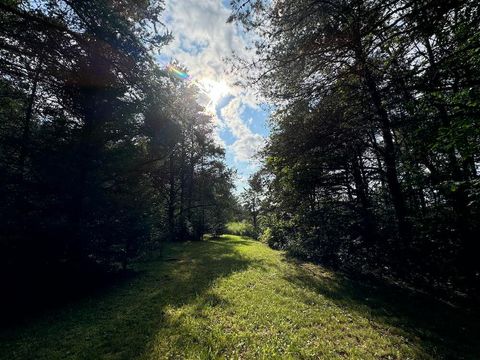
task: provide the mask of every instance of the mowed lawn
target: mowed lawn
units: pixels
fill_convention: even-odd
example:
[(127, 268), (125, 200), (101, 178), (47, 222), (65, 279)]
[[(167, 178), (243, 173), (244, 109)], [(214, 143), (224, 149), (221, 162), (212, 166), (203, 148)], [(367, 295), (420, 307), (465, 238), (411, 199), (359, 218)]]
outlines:
[(283, 253), (272, 250), (260, 243), (235, 236), (223, 236), (216, 240), (168, 245), (161, 256), (156, 259), (134, 264), (136, 275), (55, 311), (51, 310), (21, 326), (1, 330), (0, 359), (308, 359), (480, 359), (478, 316), (472, 313), (462, 313), (445, 305), (391, 288), (360, 284), (315, 265), (288, 260)]

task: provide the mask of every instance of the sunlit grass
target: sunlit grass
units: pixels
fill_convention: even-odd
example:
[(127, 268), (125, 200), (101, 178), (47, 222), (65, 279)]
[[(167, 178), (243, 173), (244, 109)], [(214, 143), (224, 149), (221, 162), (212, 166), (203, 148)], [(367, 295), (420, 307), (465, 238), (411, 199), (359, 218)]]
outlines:
[[(270, 249), (260, 243), (235, 236), (224, 236), (217, 240), (169, 245), (160, 259), (136, 264), (137, 275), (104, 291), (55, 312), (51, 312), (22, 327), (3, 331), (0, 346), (0, 358), (5, 359), (232, 359), (406, 359), (477, 358), (478, 348), (473, 348), (478, 332), (473, 333), (465, 318), (443, 306), (387, 289), (370, 286), (361, 286), (321, 267), (289, 261), (279, 252)], [(471, 318), (470, 325), (474, 327), (476, 318)]]

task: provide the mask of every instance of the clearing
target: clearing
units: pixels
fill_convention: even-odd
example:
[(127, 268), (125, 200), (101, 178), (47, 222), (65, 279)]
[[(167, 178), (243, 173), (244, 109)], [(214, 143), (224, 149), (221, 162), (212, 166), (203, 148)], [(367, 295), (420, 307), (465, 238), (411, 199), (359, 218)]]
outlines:
[(0, 359), (276, 359), (405, 359), (480, 358), (477, 314), (461, 312), (443, 304), (393, 288), (371, 284), (365, 285), (318, 266), (294, 261), (260, 243), (236, 236), (224, 236), (215, 240), (168, 244), (161, 257), (134, 264), (135, 275), (54, 311), (49, 310), (24, 324), (0, 331)]

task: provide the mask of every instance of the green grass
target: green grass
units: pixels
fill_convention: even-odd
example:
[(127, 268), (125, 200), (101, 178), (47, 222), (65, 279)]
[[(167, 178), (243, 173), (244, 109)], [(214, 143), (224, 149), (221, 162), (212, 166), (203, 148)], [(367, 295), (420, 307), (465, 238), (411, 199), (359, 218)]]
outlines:
[(224, 236), (219, 239), (200, 242), (168, 245), (161, 258), (135, 264), (137, 275), (56, 311), (52, 310), (23, 326), (1, 331), (0, 359), (276, 359), (403, 359), (480, 358), (478, 346), (478, 318), (472, 314), (463, 314), (444, 305), (384, 287), (361, 285), (315, 265), (290, 261), (280, 252), (272, 250), (260, 243), (233, 236)]

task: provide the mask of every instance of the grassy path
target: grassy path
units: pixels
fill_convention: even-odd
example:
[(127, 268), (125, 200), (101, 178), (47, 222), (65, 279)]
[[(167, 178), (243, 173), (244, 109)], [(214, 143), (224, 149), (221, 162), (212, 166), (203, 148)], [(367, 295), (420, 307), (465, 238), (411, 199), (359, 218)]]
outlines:
[(262, 244), (233, 236), (224, 236), (220, 239), (196, 243), (170, 244), (162, 258), (136, 265), (137, 275), (57, 311), (52, 311), (19, 328), (1, 330), (0, 359), (280, 359), (403, 359), (480, 358), (480, 353), (474, 342), (478, 339), (477, 318), (465, 318), (440, 305), (382, 288), (362, 286), (314, 265), (294, 263)]

